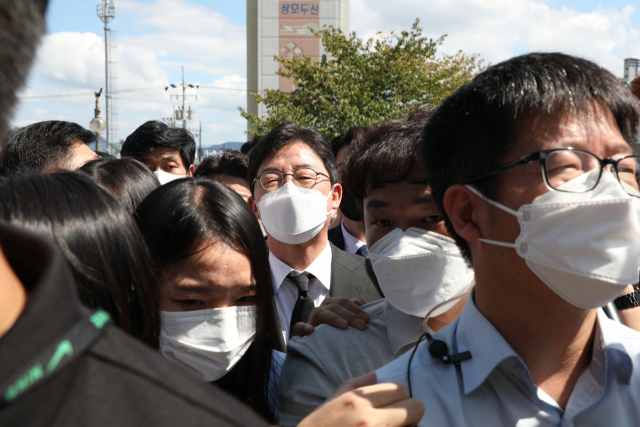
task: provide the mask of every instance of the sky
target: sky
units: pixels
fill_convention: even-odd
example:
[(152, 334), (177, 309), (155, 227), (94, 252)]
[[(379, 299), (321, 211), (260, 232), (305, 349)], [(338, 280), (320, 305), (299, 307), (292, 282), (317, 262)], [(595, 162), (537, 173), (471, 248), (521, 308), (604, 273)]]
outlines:
[[(117, 127), (116, 140), (123, 139), (146, 120), (161, 120), (172, 115), (173, 109), (182, 102), (175, 99), (176, 90), (164, 91), (165, 86), (181, 81), (184, 66), (186, 83), (201, 86), (188, 91), (187, 105), (196, 111), (195, 119), (188, 124), (189, 129), (202, 125), (202, 146), (245, 140), (246, 121), (239, 114), (238, 107), (246, 107), (246, 1), (239, 0), (116, 0), (116, 16), (109, 26), (116, 32), (117, 50)], [(477, 54), (487, 63), (494, 64), (519, 54), (537, 51), (557, 51), (588, 58), (622, 78), (624, 57), (640, 58), (640, 2), (609, 0), (605, 3), (592, 0), (350, 0), (350, 30), (363, 39), (373, 37), (377, 31), (389, 32), (409, 29), (417, 17), (425, 35), (435, 39), (448, 34), (439, 51), (450, 55), (458, 51)], [(94, 93), (104, 86), (104, 26), (96, 15), (97, 0), (50, 0), (47, 15), (48, 31), (41, 44), (27, 83), (19, 95), (20, 101), (11, 124), (21, 126), (44, 120), (68, 120), (87, 127), (92, 118), (95, 101)], [(100, 104), (104, 115), (105, 105), (103, 96)]]

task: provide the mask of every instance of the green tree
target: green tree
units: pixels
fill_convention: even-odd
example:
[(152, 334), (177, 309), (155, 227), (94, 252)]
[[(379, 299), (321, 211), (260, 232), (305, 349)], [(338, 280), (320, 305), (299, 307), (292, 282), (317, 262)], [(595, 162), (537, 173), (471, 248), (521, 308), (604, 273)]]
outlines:
[(294, 89), (292, 93), (267, 88), (265, 95), (251, 94), (258, 104), (265, 103), (269, 116), (257, 117), (239, 108), (242, 116), (251, 123), (250, 134), (265, 134), (276, 125), (286, 122), (315, 127), (329, 138), (336, 136), (353, 126), (373, 126), (385, 120), (399, 118), (419, 106), (427, 104), (437, 104), (483, 69), (482, 61), (475, 55), (466, 55), (460, 51), (454, 55), (436, 54), (446, 35), (434, 41), (423, 36), (417, 19), (410, 31), (387, 35), (379, 32), (376, 39), (370, 39), (365, 42), (353, 33), (349, 39), (340, 30), (329, 27), (314, 34), (321, 38), (326, 53), (318, 63), (305, 56), (291, 58), (274, 57), (282, 66), (277, 74), (293, 79)]

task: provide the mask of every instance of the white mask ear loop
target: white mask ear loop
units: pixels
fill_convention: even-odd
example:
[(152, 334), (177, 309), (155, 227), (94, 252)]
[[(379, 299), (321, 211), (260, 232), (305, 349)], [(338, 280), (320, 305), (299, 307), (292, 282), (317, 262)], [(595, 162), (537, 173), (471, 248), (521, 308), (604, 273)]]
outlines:
[(464, 185), (478, 196), (489, 203), (499, 208), (504, 211), (513, 215), (517, 217), (518, 216), (518, 212), (511, 209), (499, 203), (488, 198), (476, 189), (470, 185)]
[(458, 300), (468, 295), (472, 292), (472, 288), (465, 293), (456, 296), (445, 301), (439, 304), (430, 310), (424, 318), (423, 321), (423, 331), (432, 335), (436, 333), (428, 327), (427, 323), (430, 317), (431, 313), (439, 308), (452, 302), (453, 301)]
[[(476, 189), (469, 185), (465, 186), (478, 196), (487, 202), (506, 212), (511, 214), (519, 218), (518, 212), (488, 198), (481, 193)], [(517, 248), (517, 245), (513, 243), (503, 242), (487, 239), (481, 238), (477, 240), (482, 242), (504, 247), (513, 248)]]

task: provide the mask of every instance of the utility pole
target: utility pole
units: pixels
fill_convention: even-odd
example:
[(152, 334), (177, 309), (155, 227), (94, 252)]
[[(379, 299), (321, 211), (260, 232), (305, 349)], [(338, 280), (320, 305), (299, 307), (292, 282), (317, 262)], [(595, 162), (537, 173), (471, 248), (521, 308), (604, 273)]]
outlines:
[[(177, 84), (182, 86), (182, 95), (170, 95), (170, 100), (174, 97), (178, 100), (182, 96), (182, 108), (174, 112), (174, 117), (175, 121), (182, 121), (182, 126), (185, 130), (187, 127), (187, 120), (191, 120), (194, 118), (195, 110), (192, 110), (190, 106), (188, 110), (186, 108), (186, 98), (190, 96), (197, 99), (197, 95), (186, 95), (187, 87), (198, 89), (200, 85), (186, 84), (185, 82), (184, 67), (180, 67), (182, 68), (182, 82)], [(164, 88), (166, 92), (170, 87), (177, 88), (176, 84), (170, 84), (170, 85)]]
[(182, 108), (183, 114), (182, 113), (183, 119), (183, 128), (187, 129), (186, 128), (186, 122), (187, 118), (185, 114), (184, 115), (184, 111), (186, 111), (186, 90), (184, 74), (184, 68), (182, 65), (182, 85), (183, 93), (182, 98), (183, 104)]
[(105, 25), (104, 29), (105, 33), (105, 73), (106, 79), (105, 86), (106, 90), (105, 97), (107, 126), (106, 129), (106, 140), (108, 144), (112, 144), (111, 126), (112, 128), (111, 101), (112, 95), (111, 86), (110, 63), (110, 52), (111, 48), (110, 43), (110, 37), (109, 22), (115, 18), (115, 9), (114, 0), (102, 0), (102, 3), (97, 6), (97, 16), (103, 21)]

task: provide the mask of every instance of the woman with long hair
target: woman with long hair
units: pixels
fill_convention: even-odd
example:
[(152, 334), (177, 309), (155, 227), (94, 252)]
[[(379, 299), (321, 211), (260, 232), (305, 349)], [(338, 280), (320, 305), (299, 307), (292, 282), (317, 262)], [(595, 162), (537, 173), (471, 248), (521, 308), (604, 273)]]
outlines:
[(273, 421), (278, 366), (281, 362), (281, 356), (274, 352), (280, 342), (266, 245), (254, 214), (241, 197), (223, 184), (202, 177), (173, 181), (155, 190), (138, 207), (134, 216), (159, 267), (160, 306), (162, 322), (160, 349), (169, 359), (185, 366), (206, 381), (213, 382), (246, 403), (267, 419)]
[(101, 307), (109, 313), (119, 327), (138, 339), (154, 348), (158, 348), (158, 339), (160, 325), (156, 279), (150, 254), (136, 225), (127, 209), (108, 191), (92, 182), (88, 176), (79, 172), (60, 172), (52, 174), (44, 174), (38, 171), (28, 171), (0, 179), (0, 218), (12, 224), (35, 232), (48, 238), (60, 248), (71, 266), (81, 302), (91, 308)]

